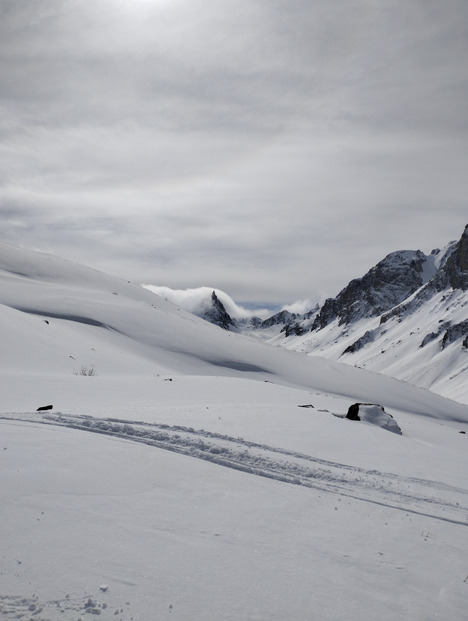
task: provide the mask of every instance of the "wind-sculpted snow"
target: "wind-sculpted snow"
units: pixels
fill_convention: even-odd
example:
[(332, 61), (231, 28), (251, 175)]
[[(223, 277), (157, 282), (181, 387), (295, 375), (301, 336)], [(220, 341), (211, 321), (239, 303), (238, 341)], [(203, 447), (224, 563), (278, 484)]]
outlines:
[(42, 317), (46, 317), (50, 319), (57, 319), (74, 322), (101, 328), (111, 329), (109, 326), (102, 322), (89, 317), (78, 315), (67, 314), (61, 313), (55, 313), (44, 311), (37, 311), (25, 308), (17, 308), (18, 311), (34, 315), (38, 315)]
[(109, 418), (97, 418), (85, 415), (55, 414), (44, 413), (20, 414), (3, 414), (0, 419), (39, 423), (101, 434), (122, 440), (141, 443), (195, 458), (251, 474), (359, 500), (463, 526), (468, 526), (468, 488), (456, 487), (437, 481), (371, 470), (318, 458), (298, 452), (225, 435), (191, 427)]

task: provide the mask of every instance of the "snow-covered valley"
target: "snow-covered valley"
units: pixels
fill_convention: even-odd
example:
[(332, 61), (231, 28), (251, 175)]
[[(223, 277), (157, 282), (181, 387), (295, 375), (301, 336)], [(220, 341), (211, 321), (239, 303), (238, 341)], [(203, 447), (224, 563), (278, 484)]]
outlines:
[(389, 254), (363, 276), (352, 280), (335, 298), (328, 298), (303, 312), (290, 312), (286, 307), (269, 317), (253, 315), (238, 305), (223, 291), (215, 291), (207, 287), (183, 291), (173, 291), (165, 287), (145, 286), (150, 290), (163, 293), (174, 301), (178, 300), (183, 308), (227, 330), (245, 334), (287, 349), (342, 362), (394, 377), (464, 403), (468, 403), (468, 224), (460, 239), (448, 243), (441, 249), (436, 248), (428, 255), (419, 250), (400, 250)]
[[(468, 407), (407, 383), (339, 362), (293, 352), (212, 326), (136, 285), (54, 257), (1, 244), (0, 249), (0, 478), (2, 546), (0, 553), (0, 619), (71, 620), (90, 618), (132, 620), (168, 619), (184, 621), (259, 620), (465, 620), (468, 594), (467, 534), (468, 518), (467, 449)], [(349, 407), (356, 402), (380, 403), (401, 428), (401, 436), (374, 424), (345, 419)]]

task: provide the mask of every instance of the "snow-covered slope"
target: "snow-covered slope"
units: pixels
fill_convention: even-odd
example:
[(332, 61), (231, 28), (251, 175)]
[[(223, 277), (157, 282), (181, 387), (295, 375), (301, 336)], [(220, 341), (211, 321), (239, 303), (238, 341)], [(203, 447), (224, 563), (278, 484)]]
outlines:
[[(468, 407), (405, 383), (341, 363), (288, 351), (220, 329), (183, 311), (141, 287), (52, 256), (0, 245), (0, 492), (2, 547), (0, 554), (0, 619), (76, 620), (93, 614), (105, 620), (170, 619), (181, 621), (343, 619), (358, 621), (442, 618), (461, 621), (466, 613), (466, 536), (468, 505), (466, 436)], [(402, 436), (370, 422), (345, 420), (344, 416), (352, 402), (379, 403), (398, 423)], [(38, 406), (53, 406), (37, 413)]]
[[(175, 297), (184, 301), (184, 307), (204, 319), (227, 330), (257, 337), (261, 340), (289, 349), (336, 360), (390, 375), (468, 404), (468, 315), (466, 309), (468, 302), (468, 226), (460, 240), (448, 243), (442, 250), (436, 248), (428, 256), (421, 251), (404, 250), (391, 253), (360, 278), (353, 279), (335, 298), (330, 298), (301, 315), (284, 310), (262, 319), (241, 309), (226, 293), (220, 291), (219, 296), (210, 288), (172, 292)], [(170, 292), (167, 288), (155, 288)]]
[[(371, 382), (367, 374), (342, 364), (302, 355), (224, 331), (188, 313), (137, 285), (40, 253), (30, 253), (3, 245), (0, 249), (1, 289), (0, 300), (5, 318), (2, 322), (2, 367), (21, 371), (24, 367), (41, 373), (60, 372), (67, 377), (83, 367), (92, 366), (104, 377), (116, 373), (134, 375), (179, 372), (201, 375), (233, 376), (280, 383), (307, 389), (323, 390), (363, 400), (378, 400), (394, 382), (390, 379), (373, 375)], [(412, 408), (418, 413), (435, 412), (441, 415), (447, 410), (446, 400), (431, 395), (431, 408), (427, 408), (426, 393), (410, 386), (399, 384), (398, 394), (388, 397), (397, 407)], [(457, 410), (456, 404), (451, 404), (453, 411)]]
[(289, 349), (319, 355), (387, 374), (468, 404), (468, 226), (458, 242), (452, 242), (442, 250), (436, 250), (427, 256), (419, 251), (404, 251), (392, 253), (362, 278), (354, 280), (335, 298), (327, 300), (314, 315), (290, 323), (283, 331), (272, 336), (270, 342), (281, 345)]

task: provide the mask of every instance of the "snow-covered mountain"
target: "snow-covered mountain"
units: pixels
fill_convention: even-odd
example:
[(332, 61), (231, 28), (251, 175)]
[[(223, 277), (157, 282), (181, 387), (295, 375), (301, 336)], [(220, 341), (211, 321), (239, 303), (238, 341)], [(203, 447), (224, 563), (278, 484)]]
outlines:
[[(109, 620), (233, 621), (238, 619), (352, 621), (441, 618), (462, 621), (466, 614), (466, 535), (468, 508), (466, 432), (468, 428), (468, 407), (412, 385), (342, 363), (295, 352), (216, 327), (140, 286), (55, 257), (0, 244), (0, 494), (2, 545), (0, 556), (0, 617), (6, 621), (33, 619), (74, 621), (93, 615)], [(456, 266), (447, 268), (451, 280), (460, 278)]]
[(228, 330), (256, 336), (268, 342), (288, 349), (325, 357), (393, 376), (458, 400), (468, 404), (468, 225), (460, 240), (451, 242), (442, 249), (435, 249), (428, 255), (419, 250), (396, 251), (388, 255), (362, 277), (354, 279), (336, 296), (300, 315), (283, 310), (265, 319), (253, 316), (236, 319), (229, 314), (214, 292), (206, 310), (200, 316)]
[[(0, 243), (1, 310), (5, 317), (2, 323), (2, 359), (4, 368), (21, 373), (22, 368), (33, 368), (42, 373), (57, 372), (67, 376), (82, 366), (93, 366), (103, 375), (117, 372), (139, 375), (143, 370), (151, 375), (179, 372), (201, 375), (226, 375), (265, 381), (274, 379), (283, 384), (310, 390), (339, 386), (339, 394), (345, 389), (346, 394), (361, 400), (379, 400), (378, 381), (368, 382), (366, 374), (342, 364), (323, 360), (276, 348), (266, 343), (223, 330), (177, 307), (140, 286), (54, 256), (20, 249)], [(330, 385), (330, 369), (334, 369), (332, 381)], [(118, 355), (120, 347), (126, 355)], [(382, 378), (384, 385), (390, 381)]]
[(459, 241), (451, 242), (442, 250), (434, 250), (429, 256), (419, 251), (401, 251), (390, 254), (361, 278), (354, 280), (334, 298), (326, 300), (319, 310), (310, 317), (302, 317), (291, 322), (271, 341), (291, 349), (316, 354), (390, 375), (468, 403), (468, 225)]
[(213, 324), (227, 330), (237, 328), (237, 324), (227, 312), (223, 304), (217, 296), (214, 290), (211, 295), (211, 307), (203, 314), (203, 318)]
[(143, 287), (193, 314), (227, 330), (237, 332), (261, 325), (263, 319), (269, 316), (269, 311), (265, 309), (250, 310), (237, 303), (225, 292), (219, 289), (206, 286), (182, 290), (175, 290), (165, 286), (146, 284)]

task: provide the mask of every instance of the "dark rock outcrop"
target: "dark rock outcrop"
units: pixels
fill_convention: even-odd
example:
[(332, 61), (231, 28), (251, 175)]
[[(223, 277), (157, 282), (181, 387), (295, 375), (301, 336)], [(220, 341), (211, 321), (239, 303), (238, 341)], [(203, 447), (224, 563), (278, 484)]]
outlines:
[(468, 341), (468, 320), (464, 321), (450, 326), (446, 330), (441, 343), (442, 349), (451, 344), (464, 337), (463, 344), (465, 348)]
[(435, 276), (433, 285), (438, 292), (449, 287), (453, 289), (460, 289), (464, 291), (468, 290), (468, 225), (467, 225), (461, 238), (443, 266)]
[(433, 341), (439, 339), (441, 349), (443, 349), (447, 346), (463, 338), (463, 347), (466, 347), (468, 343), (468, 320), (466, 320), (456, 324), (452, 324), (449, 322), (443, 322), (437, 331), (427, 334), (422, 341), (420, 346), (421, 348)]
[(385, 411), (384, 407), (378, 404), (366, 403), (355, 403), (349, 407), (348, 412), (345, 418), (355, 421), (362, 421), (370, 423), (382, 428), (383, 429), (402, 436), (402, 431), (392, 416)]
[(336, 319), (340, 320), (338, 325), (345, 325), (363, 318), (378, 316), (399, 304), (405, 300), (424, 284), (423, 276), (424, 270), (424, 265), (428, 258), (424, 253), (419, 251), (398, 251), (388, 255), (361, 278), (352, 280), (336, 297), (327, 299), (314, 320), (312, 330), (320, 330)]
[(294, 313), (292, 313), (286, 310), (283, 310), (265, 320), (261, 324), (261, 328), (267, 328), (271, 327), (275, 325), (286, 325), (290, 323), (295, 320), (299, 316)]
[(235, 322), (227, 312), (224, 306), (217, 296), (214, 290), (211, 296), (212, 307), (203, 315), (203, 319), (204, 319), (226, 330), (234, 329), (238, 328)]
[(359, 421), (361, 420), (359, 416), (359, 408), (361, 404), (362, 403), (355, 403), (350, 406), (346, 415), (346, 418), (350, 420)]
[(447, 291), (447, 298), (449, 299), (450, 293), (459, 290), (463, 291), (468, 291), (468, 225), (467, 225), (459, 241), (451, 243), (446, 254), (443, 258), (436, 273), (425, 283), (411, 300), (405, 301), (395, 307), (382, 315), (380, 322), (382, 324), (394, 317), (402, 318), (417, 311), (421, 306), (439, 292)]
[(285, 334), (286, 338), (292, 335), (300, 336), (305, 333), (306, 329), (299, 323), (292, 323), (288, 324), (282, 328), (281, 332)]
[(367, 331), (359, 338), (353, 343), (344, 350), (342, 355), (349, 353), (354, 353), (358, 351), (364, 347), (368, 344), (374, 341), (376, 333), (373, 329), (372, 331)]

